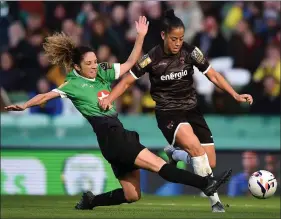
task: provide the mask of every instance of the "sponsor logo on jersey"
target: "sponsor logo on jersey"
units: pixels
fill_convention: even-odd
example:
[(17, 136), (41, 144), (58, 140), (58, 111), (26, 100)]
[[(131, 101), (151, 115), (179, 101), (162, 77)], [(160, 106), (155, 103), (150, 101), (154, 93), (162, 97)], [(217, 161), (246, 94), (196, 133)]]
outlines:
[(196, 48), (192, 51), (191, 56), (191, 57), (199, 63), (204, 63), (205, 59), (204, 60), (204, 56), (203, 54), (199, 48), (195, 47)]
[(160, 79), (163, 81), (170, 80), (177, 80), (182, 78), (183, 77), (188, 75), (188, 71), (186, 70), (181, 70), (183, 71), (175, 72), (171, 72), (171, 73), (166, 75), (162, 75)]
[(98, 65), (102, 68), (102, 69), (106, 71), (106, 70), (111, 69), (112, 69), (112, 64), (111, 64), (107, 62), (103, 62)]
[(95, 86), (85, 83), (81, 85), (83, 87), (81, 88), (88, 87), (93, 88)]
[(167, 65), (167, 63), (165, 62), (161, 62), (157, 65), (162, 66)]
[(184, 64), (185, 60), (185, 57), (180, 57), (180, 63), (183, 64)]
[(148, 54), (145, 55), (140, 59), (138, 63), (141, 68), (145, 68), (146, 66), (152, 62), (152, 61)]
[(99, 91), (97, 95), (99, 100), (101, 100), (108, 96), (110, 93), (110, 92), (106, 90), (102, 90), (100, 91)]

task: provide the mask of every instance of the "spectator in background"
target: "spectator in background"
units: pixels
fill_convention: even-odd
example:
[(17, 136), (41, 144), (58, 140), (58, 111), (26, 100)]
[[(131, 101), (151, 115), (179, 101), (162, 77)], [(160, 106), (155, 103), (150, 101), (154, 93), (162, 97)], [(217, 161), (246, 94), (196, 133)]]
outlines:
[(280, 2), (265, 1), (263, 4), (264, 4), (263, 19), (265, 23), (265, 27), (262, 32), (261, 35), (266, 43), (271, 42), (274, 38), (276, 35), (276, 34), (280, 29)]
[[(56, 98), (42, 104), (39, 106), (35, 106), (29, 109), (31, 114), (37, 113), (46, 114), (50, 116), (54, 116), (58, 115), (62, 113), (62, 102), (61, 98)], [(40, 78), (37, 83), (37, 90), (29, 94), (29, 98), (32, 98), (38, 94), (48, 92), (55, 88), (55, 86), (52, 87), (48, 80), (44, 78)]]
[(0, 67), (0, 76), (1, 78), (0, 83), (2, 88), (9, 92), (10, 91), (18, 91), (22, 89), (22, 77), (23, 75), (21, 71), (17, 68), (16, 68), (14, 60), (12, 56), (9, 52), (6, 51), (1, 54)]
[(88, 17), (93, 11), (94, 13), (94, 8), (92, 2), (83, 2), (82, 7), (81, 5), (81, 9), (76, 18), (76, 21), (78, 25), (83, 26), (88, 22)]
[(81, 9), (78, 13), (77, 17), (76, 18), (77, 25), (82, 28), (83, 28), (82, 39), (82, 41), (86, 44), (90, 44), (91, 39), (91, 35), (92, 29), (91, 31), (92, 22), (98, 15), (98, 14), (95, 10), (92, 2), (83, 2)]
[(5, 50), (3, 49), (8, 49), (8, 44), (9, 40), (8, 35), (8, 29), (11, 22), (11, 20), (9, 16), (9, 6), (5, 1), (1, 1), (0, 4), (1, 11), (0, 16), (0, 51)]
[(260, 2), (246, 2), (243, 9), (243, 19), (247, 21), (252, 28), (253, 32), (256, 34), (262, 32), (265, 27), (263, 23), (262, 4), (264, 3)]
[[(250, 30), (248, 22), (245, 20), (241, 20), (236, 27), (236, 28), (229, 41), (228, 46), (228, 54), (232, 57), (234, 62), (233, 65), (234, 68), (243, 68), (247, 69), (252, 73), (256, 70), (261, 60), (262, 60), (263, 52), (262, 42), (254, 36), (254, 33)], [(251, 59), (248, 58), (251, 57)]]
[(257, 114), (270, 115), (280, 115), (280, 93), (276, 96), (275, 93), (276, 82), (275, 78), (271, 76), (267, 76), (263, 81), (263, 92), (259, 98), (255, 101), (251, 108), (251, 113)]
[(60, 31), (62, 28), (62, 23), (66, 18), (66, 10), (63, 4), (57, 4), (52, 11), (50, 9), (50, 11), (45, 14), (47, 14), (47, 18), (46, 22), (48, 27), (52, 30), (56, 32)]
[[(112, 29), (118, 36), (121, 42), (125, 42), (123, 43), (125, 46), (126, 42), (125, 35), (129, 25), (126, 19), (126, 9), (124, 6), (120, 5), (115, 5), (112, 12)], [(127, 58), (126, 50), (119, 55), (120, 61), (121, 62)]]
[(276, 178), (279, 183), (280, 167), (279, 163), (280, 161), (278, 163), (278, 158), (275, 156), (277, 155), (267, 154), (264, 159), (265, 163), (265, 165), (264, 169), (272, 173)]
[(50, 64), (47, 57), (44, 52), (44, 50), (42, 50), (38, 53), (37, 58), (38, 64), (39, 66), (40, 76), (46, 76), (46, 75), (50, 68)]
[(28, 42), (33, 48), (36, 53), (37, 54), (38, 54), (42, 46), (42, 44), (44, 40), (45, 37), (40, 29), (36, 29), (29, 33), (28, 40)]
[(14, 61), (19, 69), (24, 73), (23, 78), (25, 81), (21, 88), (25, 91), (30, 91), (34, 89), (35, 89), (36, 82), (38, 79), (37, 74), (38, 76), (37, 67), (37, 53), (36, 49), (32, 46), (33, 42), (35, 45), (36, 43), (32, 41), (35, 39), (33, 38), (32, 38), (27, 41), (26, 38), (26, 33), (22, 26), (20, 22), (17, 21), (12, 24), (9, 29), (9, 38), (10, 52), (14, 58)]
[(20, 42), (25, 40), (26, 34), (26, 32), (23, 26), (19, 21), (15, 21), (10, 25), (8, 30), (9, 46), (11, 48), (16, 48), (19, 44)]
[(110, 50), (109, 46), (105, 45), (100, 45), (97, 51), (97, 58), (99, 63), (102, 62), (106, 62), (108, 61), (111, 54), (111, 50)]
[(30, 14), (27, 16), (26, 25), (27, 36), (33, 35), (32, 34), (33, 32), (39, 30), (41, 30), (43, 32), (44, 29), (46, 33), (47, 32), (46, 28), (44, 28), (43, 24), (43, 20), (42, 15), (35, 13), (34, 14)]
[(272, 173), (275, 177), (277, 181), (277, 189), (276, 194), (280, 194), (281, 189), (280, 188), (280, 156), (271, 154), (267, 154), (264, 159), (265, 163), (264, 169), (267, 170)]
[(113, 3), (115, 2), (111, 1), (101, 1), (99, 4), (99, 10), (101, 14), (106, 15), (111, 13), (112, 11), (113, 5), (114, 5)]
[(201, 32), (197, 33), (194, 38), (192, 44), (200, 48), (203, 53), (209, 59), (227, 55), (227, 43), (219, 28), (218, 24), (214, 16), (207, 16), (204, 20), (203, 28), (204, 28)]
[(62, 33), (63, 31), (66, 35), (70, 36), (77, 46), (81, 45), (82, 29), (71, 19), (67, 19), (63, 21), (62, 26)]
[(113, 54), (117, 56), (119, 59), (119, 55), (121, 55), (121, 51), (123, 50), (124, 46), (123, 42), (121, 42), (116, 33), (111, 29), (106, 26), (105, 20), (103, 17), (99, 16), (100, 17), (95, 18), (92, 23), (92, 27), (91, 46), (96, 50), (97, 50), (99, 46), (104, 44), (105, 45), (109, 46)]
[(257, 153), (252, 151), (246, 151), (242, 153), (242, 158), (243, 172), (237, 174), (232, 177), (228, 185), (228, 190), (227, 194), (232, 197), (236, 196), (240, 196), (249, 194), (248, 191), (248, 179), (251, 174), (257, 170), (259, 165), (259, 161)]
[(279, 30), (276, 34), (275, 38), (273, 40), (274, 43), (280, 45), (281, 41), (281, 33), (280, 28)]
[(202, 10), (200, 7), (198, 2), (194, 1), (169, 1), (170, 5), (174, 10), (178, 17), (182, 20), (186, 27), (184, 39), (186, 42), (190, 43), (196, 34), (198, 32), (202, 30), (203, 14)]
[[(126, 45), (127, 49), (126, 54), (129, 55), (132, 48), (133, 48), (134, 42), (136, 37), (135, 22), (138, 18), (138, 17), (144, 15), (142, 3), (137, 1), (132, 1), (130, 2), (129, 2), (127, 10), (127, 17), (129, 26), (126, 32), (125, 37), (126, 41), (127, 41)], [(144, 42), (145, 43), (147, 38), (147, 36)], [(148, 28), (151, 29), (151, 28), (152, 27)], [(148, 33), (150, 31), (149, 29)], [(149, 19), (148, 20), (149, 22)]]
[(251, 110), (252, 113), (263, 114), (280, 114), (280, 55), (280, 48), (278, 44), (273, 43), (269, 44), (266, 50), (266, 55), (264, 59), (254, 74), (253, 79), (254, 83), (253, 87), (257, 97), (255, 103), (252, 105)]
[(150, 24), (149, 30), (145, 39), (143, 47), (143, 51), (146, 53), (147, 52), (152, 48), (162, 42), (161, 35), (159, 34), (161, 31), (162, 19), (161, 21), (162, 13), (161, 2), (159, 1), (145, 1), (143, 5), (144, 13), (145, 13)]
[(227, 11), (227, 12), (225, 15), (223, 22), (223, 26), (226, 32), (232, 31), (243, 18), (243, 8), (245, 3), (240, 1), (237, 2), (232, 2), (228, 4), (232, 4), (231, 5)]
[(254, 82), (259, 83), (261, 83), (266, 77), (271, 76), (274, 80), (275, 84), (274, 82), (272, 89), (273, 89), (271, 95), (274, 96), (278, 96), (280, 93), (280, 49), (279, 45), (278, 45), (274, 43), (268, 45), (266, 51), (266, 55), (265, 57), (258, 68), (254, 74), (253, 78)]

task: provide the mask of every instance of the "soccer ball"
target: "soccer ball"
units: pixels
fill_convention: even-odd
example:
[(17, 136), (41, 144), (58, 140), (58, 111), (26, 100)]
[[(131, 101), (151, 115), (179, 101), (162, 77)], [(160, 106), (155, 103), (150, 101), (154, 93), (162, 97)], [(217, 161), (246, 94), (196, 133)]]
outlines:
[(270, 197), (273, 196), (276, 191), (277, 187), (277, 181), (275, 177), (271, 172), (264, 170), (260, 170), (255, 172), (254, 172), (249, 179), (248, 184), (249, 191), (250, 191), (253, 196), (259, 199), (265, 199)]

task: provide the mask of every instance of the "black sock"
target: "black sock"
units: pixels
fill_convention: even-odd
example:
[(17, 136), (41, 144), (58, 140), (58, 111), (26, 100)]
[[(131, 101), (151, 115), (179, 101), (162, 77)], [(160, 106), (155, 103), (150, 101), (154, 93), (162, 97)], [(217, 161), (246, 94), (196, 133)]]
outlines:
[(174, 183), (178, 183), (187, 185), (192, 186), (197, 188), (202, 189), (206, 187), (208, 183), (208, 180), (205, 178), (185, 170), (179, 169), (173, 165), (169, 164), (164, 164), (158, 173), (162, 178), (166, 180)]
[(123, 203), (129, 203), (126, 199), (124, 195), (124, 193), (123, 189), (119, 188), (119, 189), (112, 190), (112, 191), (95, 196), (91, 204), (91, 207), (102, 206), (119, 205)]

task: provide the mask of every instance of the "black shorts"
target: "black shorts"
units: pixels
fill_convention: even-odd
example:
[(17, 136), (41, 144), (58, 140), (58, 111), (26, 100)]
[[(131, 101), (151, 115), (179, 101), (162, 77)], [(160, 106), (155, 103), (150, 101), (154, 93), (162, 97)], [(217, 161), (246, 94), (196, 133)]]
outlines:
[(117, 117), (101, 117), (97, 118), (93, 117), (88, 119), (96, 133), (99, 146), (104, 157), (111, 165), (116, 178), (120, 178), (133, 171), (139, 169), (134, 163), (138, 155), (145, 147), (141, 144), (139, 140), (139, 136), (137, 132), (124, 129), (122, 124)]
[(176, 133), (181, 123), (182, 124), (188, 124), (192, 127), (195, 134), (198, 138), (202, 146), (203, 145), (210, 145), (214, 144), (213, 137), (211, 132), (201, 112), (198, 107), (189, 110), (181, 111), (156, 111), (156, 117), (159, 129), (161, 130), (166, 139), (169, 143), (171, 145), (175, 147), (179, 147), (178, 146), (175, 141)]

